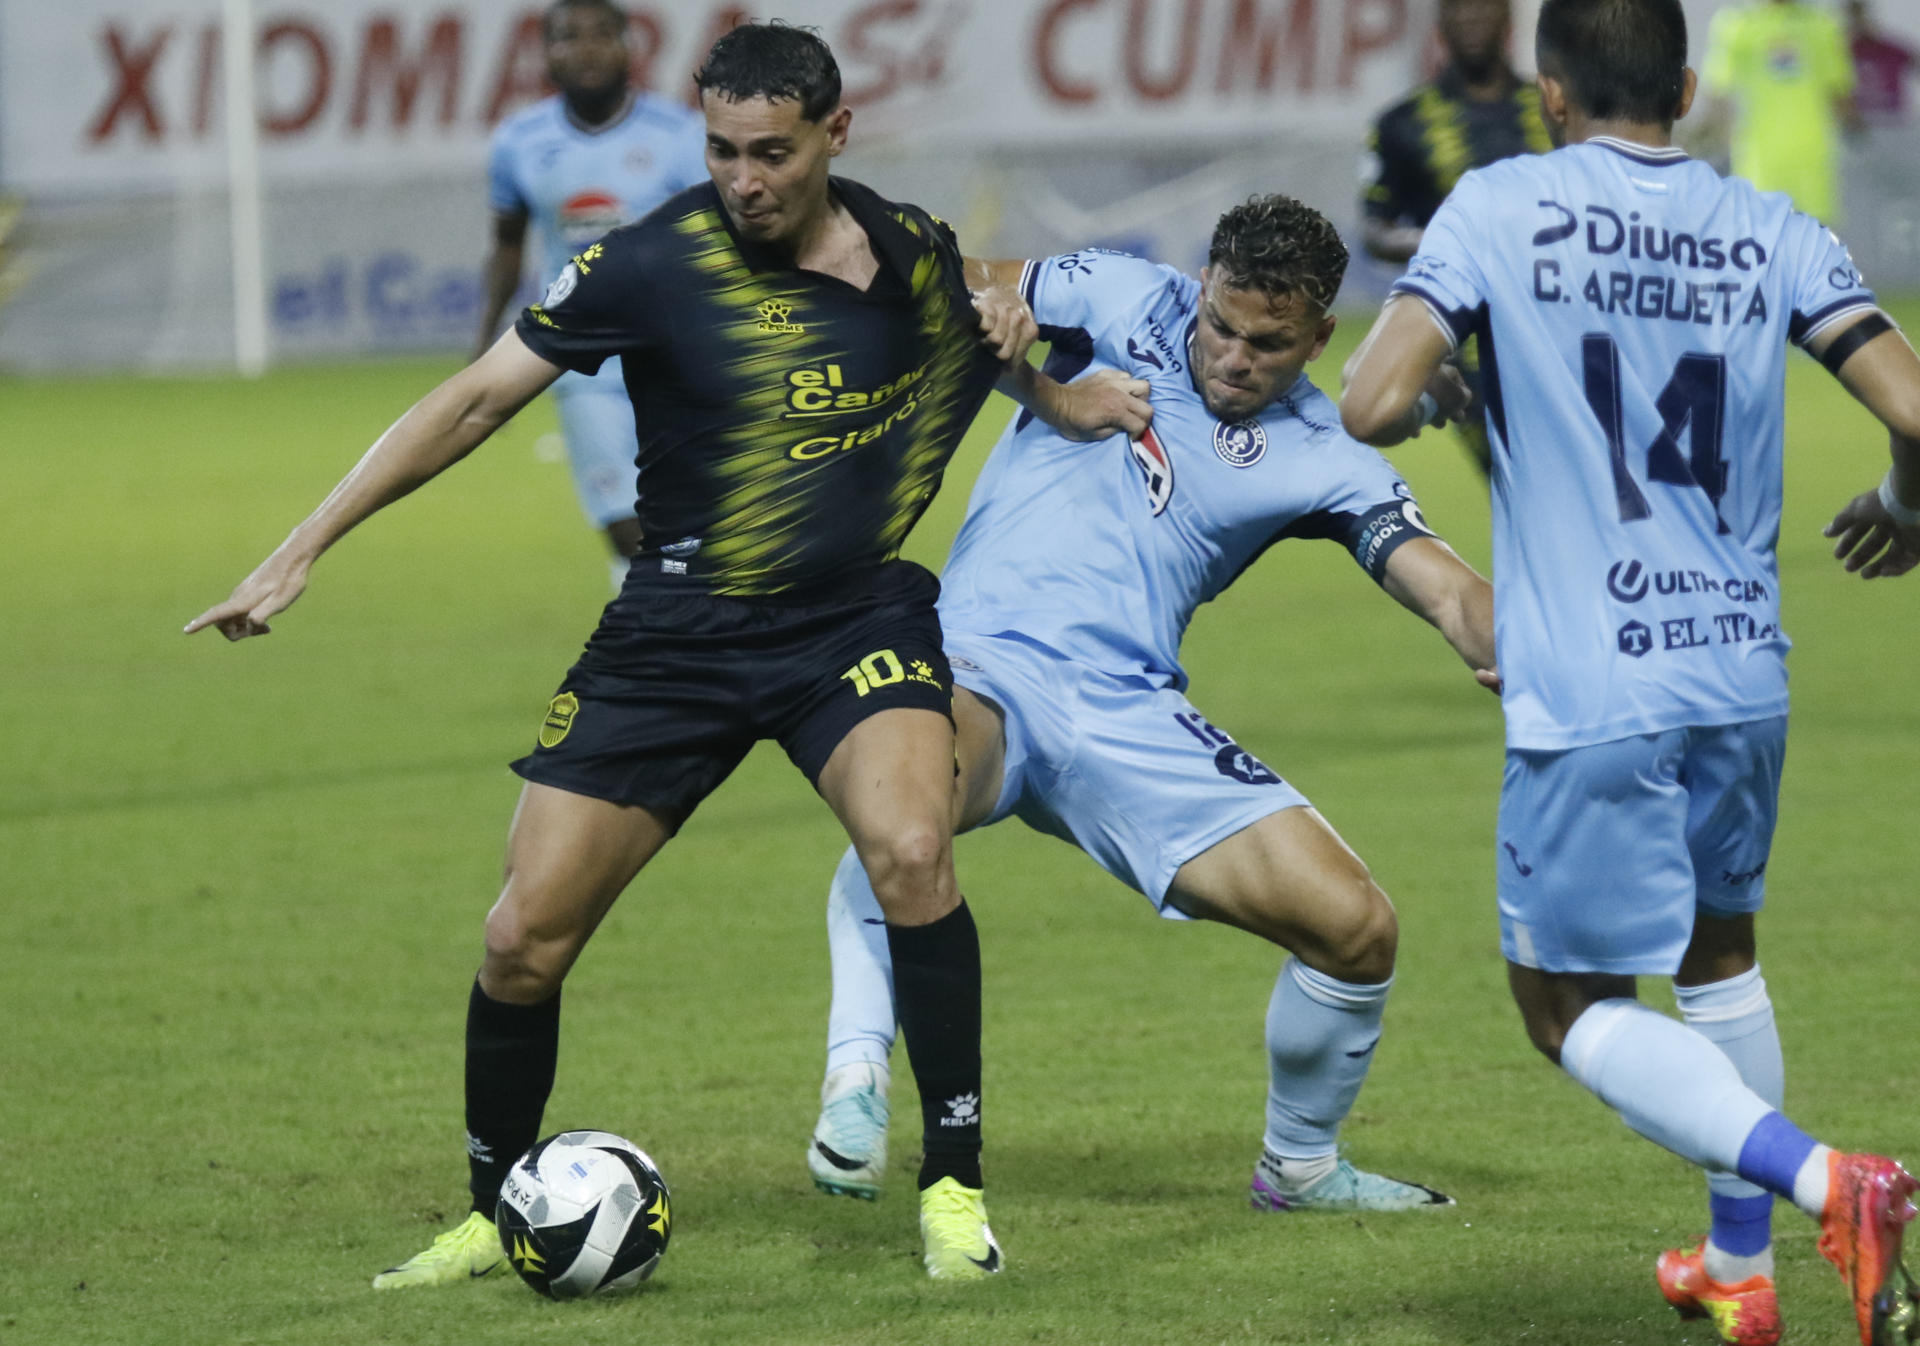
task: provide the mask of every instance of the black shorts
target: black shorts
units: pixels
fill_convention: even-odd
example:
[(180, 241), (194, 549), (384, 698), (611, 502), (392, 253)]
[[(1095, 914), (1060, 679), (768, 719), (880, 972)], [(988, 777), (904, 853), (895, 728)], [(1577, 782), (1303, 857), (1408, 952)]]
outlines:
[(579, 794), (644, 807), (683, 819), (736, 767), (757, 740), (774, 739), (815, 785), (833, 750), (857, 723), (883, 710), (905, 707), (935, 710), (952, 718), (952, 683), (935, 606), (940, 584), (921, 566), (895, 560), (822, 598), (799, 602), (723, 597), (686, 591), (635, 576), (614, 601), (548, 707), (532, 753), (510, 764), (523, 778)]

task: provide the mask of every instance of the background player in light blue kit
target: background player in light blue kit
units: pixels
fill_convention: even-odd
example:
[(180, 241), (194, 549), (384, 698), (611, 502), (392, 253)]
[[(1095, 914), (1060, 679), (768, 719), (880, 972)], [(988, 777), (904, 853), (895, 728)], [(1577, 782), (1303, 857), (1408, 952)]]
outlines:
[[(1472, 668), (1491, 667), (1491, 593), (1488, 584), (1428, 531), (1403, 481), (1378, 454), (1342, 433), (1334, 406), (1303, 374), (1335, 326), (1328, 312), (1348, 256), (1328, 221), (1297, 202), (1275, 195), (1237, 206), (1219, 220), (1200, 282), (1137, 258), (1091, 251), (985, 268), (993, 279), (1018, 282), (1052, 348), (1048, 371), (1063, 381), (1093, 367), (1148, 381), (1154, 422), (1139, 439), (1073, 444), (1023, 414), (1009, 427), (981, 473), (943, 578), (940, 614), (955, 674), (960, 831), (1014, 816), (1078, 846), (1171, 918), (1211, 918), (1289, 948), (1265, 1023), (1271, 1068), (1264, 1150), (1251, 1182), (1255, 1208), (1397, 1209), (1449, 1203), (1432, 1189), (1360, 1171), (1337, 1154), (1336, 1133), (1363, 1083), (1379, 1033), (1398, 940), (1394, 909), (1362, 863), (1296, 789), (1215, 727), (1187, 700), (1178, 647), (1191, 617), (1274, 543), (1291, 537), (1336, 540), (1396, 599), (1435, 625)], [(809, 1169), (824, 1190), (873, 1197), (884, 1169), (887, 1064), (896, 1023), (879, 905), (852, 851), (842, 859), (828, 900), (834, 988), (822, 1116), (809, 1152)], [(1434, 381), (1457, 413), (1466, 392), (1451, 373)]]
[[(535, 229), (538, 283), (547, 285), (560, 275), (569, 258), (616, 226), (638, 218), (672, 195), (707, 178), (701, 117), (683, 105), (631, 89), (625, 12), (610, 0), (556, 0), (542, 19), (548, 78), (559, 91), (506, 119), (494, 133), (489, 160), (489, 204), (493, 214), (493, 241), (485, 265), (486, 298), (474, 358), (489, 348), (522, 276), (528, 225)], [(615, 555), (616, 588), (640, 536), (634, 515), (636, 428), (617, 357), (592, 376), (568, 372), (552, 388), (576, 490), (586, 515), (605, 532)]]
[[(1482, 343), (1494, 452), (1494, 575), (1508, 752), (1498, 823), (1498, 899), (1511, 985), (1534, 1043), (1647, 1137), (1710, 1171), (1712, 1230), (1705, 1246), (1662, 1254), (1656, 1272), (1667, 1299), (1688, 1316), (1711, 1316), (1724, 1340), (1763, 1346), (1781, 1335), (1769, 1240), (1773, 1193), (1822, 1222), (1821, 1249), (1847, 1278), (1863, 1343), (1907, 1341), (1916, 1310), (1898, 1257), (1915, 1181), (1892, 1159), (1830, 1151), (1783, 1117), (1781, 1047), (1754, 949), (1785, 744), (1787, 696), (1775, 550), (1781, 512), (1784, 362), (1789, 341), (1818, 358), (1890, 429), (1894, 466), (1881, 488), (1851, 502), (1830, 529), (1850, 567), (1870, 576), (1904, 574), (1920, 557), (1920, 361), (1876, 305), (1840, 241), (1786, 198), (1716, 174), (1668, 143), (1695, 90), (1679, 0), (1545, 0), (1536, 39), (1544, 107), (1565, 129), (1566, 148), (1469, 173), (1432, 221), (1394, 297), (1352, 362), (1342, 416), (1352, 434), (1383, 446), (1405, 437), (1427, 376), (1469, 332)], [(1674, 977), (1684, 1025), (1636, 1002), (1636, 975)]]

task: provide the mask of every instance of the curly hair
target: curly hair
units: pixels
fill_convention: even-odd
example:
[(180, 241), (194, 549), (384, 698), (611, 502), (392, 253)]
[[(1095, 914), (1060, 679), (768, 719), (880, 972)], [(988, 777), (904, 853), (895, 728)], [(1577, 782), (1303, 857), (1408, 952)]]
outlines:
[(1255, 196), (1221, 215), (1209, 243), (1208, 262), (1226, 284), (1237, 289), (1257, 289), (1273, 297), (1297, 293), (1322, 311), (1330, 307), (1341, 285), (1349, 258), (1348, 250), (1331, 223), (1318, 212), (1283, 194)]

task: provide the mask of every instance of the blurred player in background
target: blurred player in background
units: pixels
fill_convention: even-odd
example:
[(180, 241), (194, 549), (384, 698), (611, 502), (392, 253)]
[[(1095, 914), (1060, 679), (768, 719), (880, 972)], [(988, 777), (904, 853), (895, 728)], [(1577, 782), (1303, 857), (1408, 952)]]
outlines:
[(1907, 122), (1909, 110), (1908, 82), (1916, 70), (1917, 59), (1913, 48), (1881, 30), (1875, 23), (1867, 0), (1849, 0), (1847, 7), (1847, 30), (1855, 77), (1854, 106), (1863, 123), (1875, 127), (1895, 127)]
[[(1282, 195), (1237, 205), (1219, 220), (1200, 281), (1128, 255), (1084, 252), (1027, 263), (994, 263), (980, 279), (1019, 284), (1053, 346), (1048, 368), (1064, 380), (1092, 365), (1150, 383), (1154, 422), (1139, 443), (1072, 444), (1023, 413), (1010, 425), (981, 475), (943, 577), (940, 615), (954, 666), (961, 831), (1017, 815), (1036, 829), (1071, 841), (1172, 919), (1214, 919), (1291, 950), (1274, 986), (1265, 1022), (1270, 1081), (1263, 1149), (1250, 1182), (1255, 1209), (1398, 1210), (1452, 1203), (1433, 1189), (1359, 1170), (1338, 1153), (1337, 1133), (1365, 1080), (1379, 1036), (1398, 943), (1395, 911), (1366, 868), (1301, 793), (1212, 724), (1187, 700), (1179, 643), (1198, 605), (1219, 595), (1276, 541), (1303, 537), (1338, 542), (1389, 595), (1437, 627), (1472, 669), (1492, 667), (1492, 597), (1489, 585), (1428, 530), (1402, 479), (1379, 455), (1341, 432), (1335, 407), (1303, 373), (1328, 339), (1348, 251), (1323, 216)], [(855, 851), (846, 852), (830, 889), (828, 919), (834, 986), (822, 1114), (809, 1150), (809, 1169), (823, 1190), (873, 1198), (885, 1164), (887, 1064), (896, 1016), (880, 906)], [(1465, 407), (1465, 389), (1453, 377), (1438, 380), (1456, 413)]]
[[(1447, 55), (1447, 64), (1434, 81), (1419, 87), (1382, 114), (1371, 129), (1363, 167), (1362, 240), (1370, 255), (1390, 263), (1403, 263), (1416, 253), (1424, 227), (1463, 173), (1516, 154), (1546, 152), (1554, 145), (1542, 115), (1537, 87), (1516, 75), (1508, 56), (1512, 27), (1511, 0), (1440, 0), (1437, 29)], [(1484, 475), (1490, 472), (1484, 407), (1480, 399), (1477, 348), (1468, 342), (1457, 361), (1475, 396), (1457, 431)]]
[[(538, 281), (543, 288), (558, 276), (569, 258), (616, 226), (639, 218), (665, 199), (706, 179), (703, 124), (698, 114), (673, 101), (632, 90), (625, 10), (611, 0), (558, 0), (545, 11), (543, 29), (548, 79), (559, 91), (504, 120), (494, 133), (489, 158), (489, 202), (492, 212), (492, 245), (484, 265), (486, 293), (474, 359), (485, 353), (497, 335), (501, 318), (522, 280), (529, 225), (536, 233)], [(604, 531), (615, 554), (614, 583), (617, 589), (640, 537), (634, 513), (636, 436), (618, 356), (592, 377), (569, 371), (552, 388), (576, 490), (588, 518)]]
[[(745, 23), (716, 41), (699, 74), (711, 179), (580, 252), (507, 334), (395, 422), (328, 497), (230, 596), (187, 625), (256, 637), (303, 592), (313, 563), (350, 528), (455, 464), (568, 369), (590, 374), (615, 355), (623, 360), (641, 447), (643, 542), (622, 588), (548, 707), (532, 751), (512, 766), (526, 780), (508, 834), (505, 884), (485, 923), (484, 956), (467, 1002), (465, 1101), (471, 1213), (422, 1252), (374, 1278), (375, 1289), (461, 1284), (492, 1272), (503, 1256), (492, 1216), (509, 1166), (536, 1140), (558, 1061), (561, 985), (613, 902), (759, 740), (776, 739), (826, 801), (878, 881), (925, 1128), (920, 1218), (929, 1275), (970, 1280), (1001, 1269), (981, 1191), (979, 947), (971, 914), (954, 884), (951, 853), (954, 735), (932, 576), (897, 554), (995, 380), (1039, 407), (1057, 387), (1024, 362), (1002, 365), (1012, 337), (981, 332), (956, 239), (935, 217), (829, 173), (851, 122), (833, 55), (811, 30)], [(1121, 417), (1085, 424), (1102, 432), (1145, 423)]]
[(1698, 83), (1707, 100), (1700, 128), (1691, 139), (1714, 145), (1730, 130), (1731, 170), (1764, 191), (1785, 191), (1798, 209), (1831, 224), (1840, 219), (1838, 172), (1840, 131), (1859, 126), (1851, 99), (1854, 82), (1853, 61), (1838, 17), (1823, 6), (1803, 0), (1747, 0), (1714, 13)]
[[(1708, 1170), (1712, 1229), (1703, 1246), (1662, 1253), (1655, 1274), (1668, 1302), (1741, 1346), (1769, 1346), (1781, 1336), (1770, 1231), (1776, 1194), (1821, 1223), (1820, 1248), (1847, 1281), (1863, 1346), (1892, 1346), (1920, 1328), (1900, 1252), (1916, 1182), (1891, 1158), (1829, 1150), (1785, 1117), (1781, 1046), (1755, 946), (1786, 744), (1788, 698), (1776, 548), (1781, 512), (1786, 344), (1815, 356), (1890, 429), (1893, 468), (1829, 526), (1850, 571), (1898, 576), (1920, 562), (1920, 360), (1876, 304), (1842, 243), (1816, 220), (1670, 146), (1695, 91), (1680, 0), (1545, 0), (1536, 39), (1544, 109), (1564, 130), (1568, 148), (1467, 174), (1429, 225), (1419, 252), (1351, 364), (1342, 412), (1348, 431), (1377, 446), (1398, 442), (1428, 377), (1470, 332), (1482, 339), (1494, 450), (1494, 584), (1508, 752), (1498, 817), (1497, 892), (1510, 984), (1534, 1044), (1644, 1136)], [(1671, 977), (1684, 1023), (1637, 1002), (1639, 975)], [(1864, 1041), (1840, 1044), (1878, 1077), (1901, 1059)]]

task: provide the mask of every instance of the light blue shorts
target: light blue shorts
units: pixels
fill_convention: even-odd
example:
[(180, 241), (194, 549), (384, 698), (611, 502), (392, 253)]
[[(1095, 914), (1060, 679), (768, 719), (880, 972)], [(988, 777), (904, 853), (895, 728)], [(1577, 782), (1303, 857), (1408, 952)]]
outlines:
[(597, 527), (604, 528), (616, 522), (634, 518), (637, 491), (636, 480), (637, 439), (634, 412), (623, 383), (619, 358), (608, 359), (592, 378), (575, 372), (564, 373), (552, 387), (574, 484), (584, 512)]
[(1072, 842), (1114, 876), (1147, 896), (1164, 917), (1185, 919), (1165, 898), (1179, 867), (1235, 833), (1279, 810), (1307, 805), (1305, 797), (1210, 723), (1176, 690), (1098, 672), (1022, 639), (946, 633), (946, 646), (956, 683), (999, 706), (1005, 717), (1004, 785), (989, 822), (1014, 814), (1037, 830)]
[(1504, 955), (1510, 962), (1546, 971), (1669, 976), (1677, 970), (1690, 941), (1697, 910), (1724, 916), (1756, 912), (1763, 906), (1765, 869), (1775, 828), (1786, 737), (1785, 716), (1731, 725), (1678, 729), (1559, 751), (1508, 751), (1498, 815), (1497, 889)]

